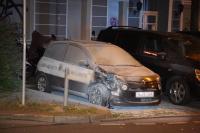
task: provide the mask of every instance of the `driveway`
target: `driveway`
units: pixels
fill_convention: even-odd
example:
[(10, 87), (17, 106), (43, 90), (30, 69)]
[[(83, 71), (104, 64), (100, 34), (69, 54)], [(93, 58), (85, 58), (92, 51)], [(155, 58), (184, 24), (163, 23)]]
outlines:
[[(119, 118), (125, 119), (128, 118), (143, 118), (158, 117), (162, 117), (181, 116), (193, 116), (200, 115), (200, 100), (194, 99), (187, 105), (185, 106), (175, 105), (169, 102), (167, 98), (164, 96), (163, 96), (160, 104), (159, 105), (145, 106), (114, 106), (109, 110), (114, 114), (116, 114), (116, 116), (119, 120)], [(53, 90), (50, 96), (48, 93), (48, 95), (49, 101), (53, 101), (55, 102), (57, 100), (50, 100), (54, 97), (57, 97), (58, 102), (62, 103), (63, 102), (63, 98), (64, 92), (60, 90)], [(69, 95), (69, 99), (73, 100), (71, 101), (79, 102), (82, 104), (91, 105), (88, 101), (87, 99), (83, 98), (73, 95)], [(28, 87), (32, 88), (29, 86), (28, 86)]]

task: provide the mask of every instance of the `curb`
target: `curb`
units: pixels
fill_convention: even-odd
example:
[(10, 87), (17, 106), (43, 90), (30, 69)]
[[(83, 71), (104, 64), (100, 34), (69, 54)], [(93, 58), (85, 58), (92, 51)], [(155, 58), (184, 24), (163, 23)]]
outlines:
[(52, 116), (38, 115), (34, 115), (20, 114), (10, 114), (12, 115), (7, 114), (5, 115), (0, 115), (0, 120), (25, 120), (32, 121), (47, 122), (52, 123), (54, 121), (54, 117)]
[(92, 123), (99, 122), (104, 119), (108, 119), (107, 115), (97, 115), (81, 116), (55, 116), (39, 115), (35, 115), (19, 114), (10, 114), (12, 115), (7, 114), (5, 115), (0, 115), (0, 120), (24, 120), (31, 121), (46, 122), (56, 124), (67, 124), (88, 123)]
[(169, 118), (180, 117), (178, 118), (185, 117), (200, 117), (200, 115), (198, 114), (194, 115), (190, 115), (176, 116), (170, 115), (172, 116), (162, 116), (154, 117), (156, 116), (152, 117), (142, 117), (138, 118), (134, 117), (124, 118), (117, 118), (105, 119), (101, 119), (100, 122), (111, 122), (122, 121), (137, 120), (147, 119), (162, 118)]
[[(0, 115), (0, 121), (7, 120), (21, 120), (30, 121), (45, 122), (55, 124), (76, 124), (91, 123), (108, 122), (126, 121), (133, 120), (151, 119), (156, 118), (173, 118), (174, 116), (170, 116), (154, 117), (135, 118), (108, 118), (108, 116), (104, 115), (98, 115), (80, 116), (56, 116), (40, 115), (36, 115), (18, 114), (10, 114), (12, 115), (7, 114), (5, 115)], [(175, 116), (177, 117), (181, 118), (182, 117), (200, 117), (200, 115), (188, 115), (186, 116)]]

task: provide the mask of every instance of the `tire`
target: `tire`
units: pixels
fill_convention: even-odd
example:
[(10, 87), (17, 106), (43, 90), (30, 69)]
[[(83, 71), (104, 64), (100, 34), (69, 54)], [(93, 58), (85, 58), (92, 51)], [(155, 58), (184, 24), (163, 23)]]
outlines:
[(51, 90), (47, 76), (43, 73), (38, 73), (36, 77), (36, 84), (37, 90), (41, 91), (42, 92), (46, 92), (50, 93), (51, 91)]
[(170, 78), (166, 85), (167, 93), (167, 95), (170, 101), (174, 104), (179, 105), (183, 105), (187, 104), (190, 100), (190, 89), (186, 81), (180, 77), (176, 76), (171, 78)]
[(27, 65), (26, 66), (26, 79), (28, 80), (32, 77), (34, 76), (35, 72), (35, 68), (33, 66)]
[(104, 106), (107, 106), (109, 102), (110, 94), (110, 92), (104, 84), (100, 83), (95, 83), (91, 84), (88, 88), (88, 101), (93, 104)]

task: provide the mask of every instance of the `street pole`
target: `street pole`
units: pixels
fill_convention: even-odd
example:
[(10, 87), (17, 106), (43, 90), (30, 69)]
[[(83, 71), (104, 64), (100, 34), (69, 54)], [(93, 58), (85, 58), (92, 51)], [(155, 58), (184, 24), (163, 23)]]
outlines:
[(26, 0), (23, 0), (23, 74), (22, 78), (23, 76), (22, 81), (22, 105), (25, 105), (25, 91), (26, 77)]
[(69, 73), (67, 68), (66, 67), (65, 74), (65, 79), (64, 83), (65, 81), (64, 88), (64, 106), (65, 108), (68, 104), (68, 96), (69, 82), (68, 75)]

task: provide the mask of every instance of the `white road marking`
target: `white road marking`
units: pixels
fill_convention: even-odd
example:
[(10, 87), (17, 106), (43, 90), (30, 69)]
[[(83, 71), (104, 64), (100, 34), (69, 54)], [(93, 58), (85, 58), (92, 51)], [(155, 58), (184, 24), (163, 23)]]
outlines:
[(99, 125), (106, 126), (125, 126), (127, 124), (123, 123), (103, 123)]
[(156, 123), (152, 122), (147, 123), (141, 122), (137, 123), (133, 123), (136, 125), (156, 125)]
[(191, 121), (196, 124), (200, 124), (200, 121)]
[(187, 124), (189, 122), (183, 122), (179, 121), (181, 122), (169, 122), (166, 124), (174, 125), (183, 124)]

